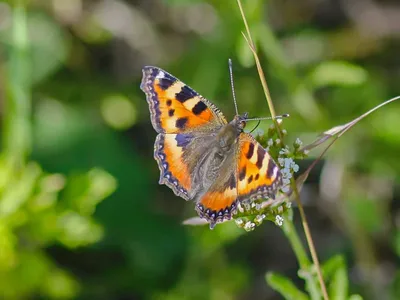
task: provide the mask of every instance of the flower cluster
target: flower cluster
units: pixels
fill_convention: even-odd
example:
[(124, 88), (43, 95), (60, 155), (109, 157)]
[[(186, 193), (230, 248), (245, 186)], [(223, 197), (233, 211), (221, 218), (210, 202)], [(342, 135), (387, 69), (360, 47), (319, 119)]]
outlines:
[[(259, 132), (256, 138), (266, 149), (269, 153), (279, 164), (282, 175), (283, 184), (280, 192), (276, 195), (275, 199), (261, 199), (247, 203), (243, 203), (238, 206), (238, 211), (234, 218), (237, 225), (247, 231), (252, 231), (265, 220), (269, 220), (273, 222), (278, 226), (282, 226), (284, 219), (282, 216), (287, 210), (291, 208), (291, 204), (288, 200), (288, 195), (290, 191), (290, 184), (294, 174), (299, 171), (299, 167), (294, 159), (303, 159), (308, 154), (301, 150), (302, 142), (298, 137), (294, 142), (292, 148), (288, 146), (284, 146), (282, 138), (287, 135), (287, 131), (281, 128), (279, 136), (273, 123), (268, 129), (267, 134), (263, 135)], [(279, 122), (279, 127), (282, 127), (282, 122)]]

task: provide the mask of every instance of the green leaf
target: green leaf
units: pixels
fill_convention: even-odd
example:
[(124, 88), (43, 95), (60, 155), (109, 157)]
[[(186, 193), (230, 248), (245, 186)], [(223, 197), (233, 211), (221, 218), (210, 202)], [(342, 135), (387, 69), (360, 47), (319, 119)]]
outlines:
[(285, 299), (290, 299), (303, 300), (309, 299), (306, 294), (299, 290), (288, 278), (278, 274), (272, 272), (268, 272), (266, 275), (266, 280), (271, 287), (276, 291), (280, 293)]
[(103, 237), (103, 228), (97, 224), (89, 218), (72, 211), (66, 211), (59, 215), (57, 222), (57, 226), (59, 230), (58, 240), (63, 244), (68, 247), (72, 248), (89, 245), (98, 241)]
[(328, 287), (328, 291), (331, 299), (343, 300), (347, 298), (348, 288), (349, 283), (348, 282), (348, 278), (345, 260), (342, 255), (335, 255), (323, 264), (322, 269), (324, 276), (324, 280), (330, 281)]
[(328, 287), (329, 293), (331, 299), (340, 300), (344, 299), (343, 300), (347, 298), (348, 288), (348, 284), (349, 286), (348, 280), (347, 271), (345, 267), (344, 266), (340, 268), (334, 273), (334, 274), (331, 282)]
[(42, 173), (42, 171), (39, 165), (35, 163), (30, 163), (23, 170), (19, 178), (14, 182), (10, 183), (5, 191), (0, 202), (0, 216), (4, 217), (9, 215), (15, 212), (23, 205), (28, 201), (32, 194), (36, 183)]
[(99, 203), (116, 190), (117, 183), (114, 177), (102, 169), (94, 168), (87, 173), (74, 175), (69, 178), (64, 194), (65, 201), (69, 206), (78, 211), (81, 215), (88, 216), (92, 215), (98, 203)]
[(347, 86), (358, 85), (364, 83), (367, 79), (368, 75), (367, 71), (363, 68), (354, 64), (342, 61), (331, 61), (327, 62), (324, 62), (320, 64), (311, 72), (310, 76), (312, 84), (317, 88), (330, 85), (341, 85)]
[(337, 270), (338, 269), (343, 267), (344, 265), (344, 259), (342, 255), (335, 255), (327, 260), (327, 261), (323, 263), (322, 268), (322, 270), (324, 277), (325, 280), (329, 280), (334, 274)]
[(363, 299), (360, 295), (356, 294), (352, 295), (347, 299), (352, 300), (363, 300)]

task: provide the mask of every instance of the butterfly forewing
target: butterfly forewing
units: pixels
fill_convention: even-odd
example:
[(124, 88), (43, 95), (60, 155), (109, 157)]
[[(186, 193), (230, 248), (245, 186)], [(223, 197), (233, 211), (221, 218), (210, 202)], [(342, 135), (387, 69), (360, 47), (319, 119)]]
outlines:
[(152, 122), (153, 126), (158, 133), (181, 133), (196, 130), (211, 130), (216, 126), (220, 126), (227, 123), (222, 113), (211, 103), (185, 84), (165, 71), (155, 67), (145, 67), (143, 70), (143, 76), (141, 88), (146, 94), (147, 101), (150, 109)]

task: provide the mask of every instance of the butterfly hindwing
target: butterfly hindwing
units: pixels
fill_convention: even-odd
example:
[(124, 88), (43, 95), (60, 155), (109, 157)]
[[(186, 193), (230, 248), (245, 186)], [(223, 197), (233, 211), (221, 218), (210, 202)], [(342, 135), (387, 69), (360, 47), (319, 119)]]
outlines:
[(267, 151), (248, 133), (241, 133), (239, 136), (239, 144), (237, 166), (238, 181), (237, 185), (238, 193), (238, 200), (241, 202), (249, 200), (253, 200), (263, 198), (274, 198), (278, 189), (282, 184), (282, 175), (277, 165)]
[[(186, 145), (180, 144), (178, 134), (168, 134), (166, 135), (161, 133), (157, 136), (154, 148), (154, 157), (158, 164), (160, 171), (160, 178), (159, 183), (162, 184), (164, 183), (172, 189), (176, 195), (180, 196), (186, 200), (190, 199), (189, 193), (192, 188), (192, 184), (188, 167), (182, 160)], [(190, 136), (183, 136), (180, 138), (185, 139), (189, 142), (193, 138)]]
[(141, 88), (146, 94), (147, 101), (150, 109), (152, 125), (158, 133), (178, 133), (189, 132), (195, 130), (200, 130), (205, 131), (216, 126), (220, 126), (227, 123), (225, 118), (216, 106), (200, 95), (188, 86), (167, 72), (158, 68), (148, 66), (143, 68), (143, 76)]
[(198, 197), (196, 206), (196, 210), (201, 217), (207, 219), (210, 224), (211, 228), (215, 226), (216, 222), (231, 219), (233, 213), (235, 213), (237, 208), (237, 198), (238, 194), (237, 189), (237, 177), (235, 165), (235, 158), (236, 156), (234, 148), (233, 151), (228, 154), (215, 176), (217, 178), (213, 182), (207, 189), (207, 190)]
[(207, 161), (210, 149), (215, 140), (208, 134), (190, 133), (166, 134), (160, 133), (156, 139), (154, 151), (154, 156), (161, 172), (159, 184), (165, 184), (171, 188), (175, 194), (187, 200), (193, 199), (195, 195), (203, 190), (204, 182), (204, 178), (200, 170), (204, 165), (204, 161)]

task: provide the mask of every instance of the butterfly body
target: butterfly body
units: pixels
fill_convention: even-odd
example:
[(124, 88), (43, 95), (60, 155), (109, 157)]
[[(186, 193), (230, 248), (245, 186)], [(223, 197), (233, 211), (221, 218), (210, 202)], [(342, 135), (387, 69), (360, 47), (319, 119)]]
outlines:
[(153, 127), (159, 133), (156, 139), (154, 150), (154, 156), (160, 169), (160, 184), (165, 184), (171, 188), (175, 194), (187, 200), (195, 200), (197, 214), (209, 222), (211, 229), (218, 222), (231, 219), (232, 214), (236, 212), (238, 203), (268, 197), (273, 198), (282, 183), (280, 170), (264, 148), (249, 134), (243, 131), (246, 124), (247, 114), (235, 116), (229, 124), (217, 107), (167, 72), (155, 67), (144, 67), (143, 72), (142, 89), (145, 93), (150, 110)]

